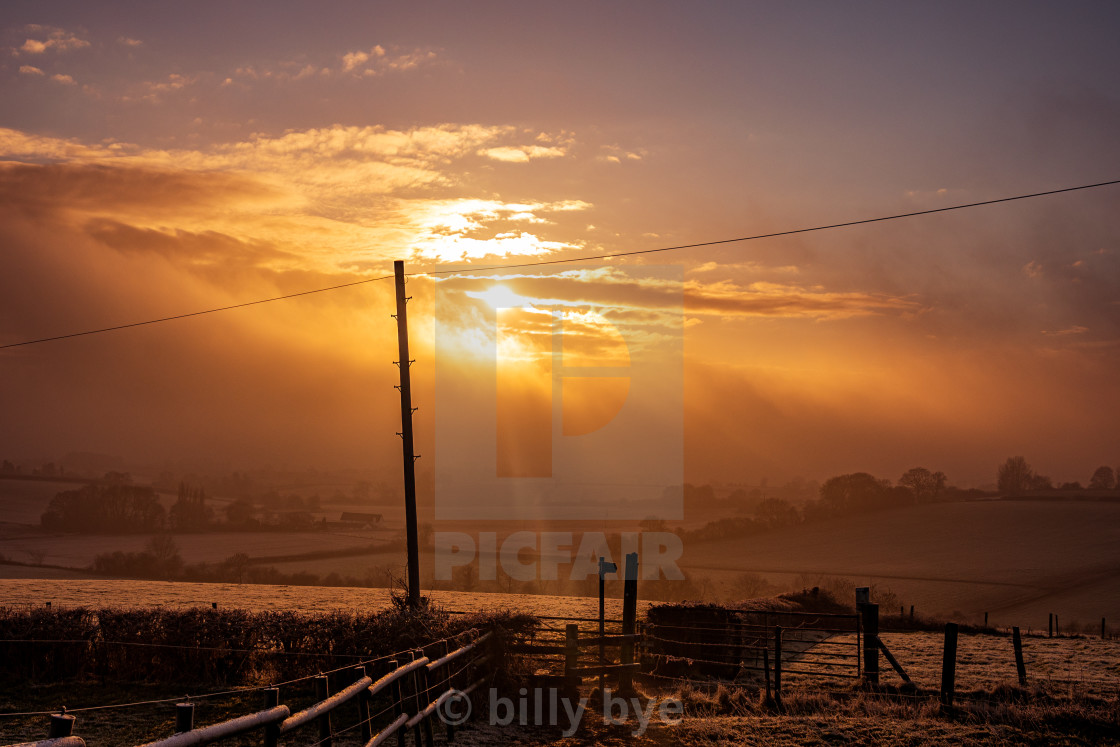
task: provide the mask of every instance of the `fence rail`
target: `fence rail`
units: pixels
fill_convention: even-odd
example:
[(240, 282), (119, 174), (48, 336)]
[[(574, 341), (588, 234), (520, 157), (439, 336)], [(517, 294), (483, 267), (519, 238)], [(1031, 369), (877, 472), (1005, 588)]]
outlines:
[[(406, 663), (388, 662), (389, 671), (374, 680), (365, 664), (350, 668), (356, 679), (334, 694), (328, 694), (327, 675), (315, 677), (318, 701), (293, 714), (288, 705), (279, 704), (279, 688), (264, 688), (265, 706), (262, 710), (199, 728), (193, 728), (193, 704), (181, 703), (177, 714), (177, 733), (162, 739), (146, 743), (140, 747), (183, 747), (208, 744), (260, 731), (265, 747), (274, 747), (281, 736), (313, 724), (319, 725), (317, 744), (330, 746), (336, 733), (331, 722), (331, 715), (344, 705), (357, 703), (358, 720), (342, 731), (360, 728), (362, 743), (368, 747), (383, 743), (403, 729), (414, 729), (415, 744), (434, 745), (434, 737), (430, 718), (450, 698), (462, 693), (468, 695), (484, 683), (487, 675), (481, 668), (490, 661), (488, 646), (493, 640), (490, 632), (479, 635), (473, 630), (474, 639), (449, 652), (446, 640), (444, 654), (433, 661), (423, 654), (423, 648), (413, 652), (413, 660)], [(76, 718), (68, 714), (51, 715), (51, 732), (45, 740), (23, 743), (17, 747), (85, 747), (84, 739), (72, 734)], [(379, 696), (389, 704), (377, 714), (370, 715), (370, 704)], [(373, 723), (391, 711), (393, 717), (375, 733)], [(449, 737), (454, 733), (448, 725)]]

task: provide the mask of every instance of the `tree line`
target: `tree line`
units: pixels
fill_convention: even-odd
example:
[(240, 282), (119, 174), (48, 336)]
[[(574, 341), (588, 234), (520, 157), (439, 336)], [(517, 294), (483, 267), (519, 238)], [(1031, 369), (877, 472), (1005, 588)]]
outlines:
[(1037, 473), (1022, 455), (1008, 458), (997, 470), (997, 488), (1000, 493), (1007, 495), (1019, 495), (1029, 492), (1058, 490), (1067, 491), (1089, 490), (1094, 491), (1107, 491), (1120, 488), (1117, 477), (1120, 469), (1115, 470), (1108, 466), (1100, 466), (1091, 474), (1087, 486), (1082, 486), (1079, 481), (1068, 482), (1055, 486), (1050, 477)]
[[(811, 494), (805, 489), (815, 484), (798, 482), (795, 493), (804, 497), (799, 505), (779, 494), (763, 497), (759, 491), (750, 491), (757, 498), (748, 504), (734, 502), (734, 494), (726, 500), (744, 515), (718, 519), (694, 530), (678, 528), (674, 531), (684, 540), (701, 542), (750, 535), (785, 527), (896, 507), (934, 502), (965, 500), (987, 494), (977, 490), (963, 490), (949, 485), (945, 473), (915, 466), (902, 474), (897, 482), (879, 478), (867, 472), (857, 472), (830, 477)], [(710, 510), (715, 499), (710, 486), (695, 487), (685, 484), (684, 489), (685, 511)], [(644, 531), (665, 531), (670, 529), (665, 521), (652, 517), (640, 523)]]
[(251, 502), (239, 499), (227, 505), (223, 510), (225, 521), (221, 521), (203, 487), (180, 481), (176, 501), (166, 510), (153, 486), (134, 485), (129, 473), (109, 472), (99, 481), (86, 484), (79, 489), (63, 491), (55, 495), (39, 519), (43, 529), (80, 533), (203, 532), (218, 529), (252, 530), (266, 528), (289, 530), (306, 530), (318, 526), (309, 510), (320, 507), (316, 496), (306, 499), (292, 496), (283, 504), (296, 509), (279, 512), (276, 524), (268, 527), (256, 517), (257, 509)]

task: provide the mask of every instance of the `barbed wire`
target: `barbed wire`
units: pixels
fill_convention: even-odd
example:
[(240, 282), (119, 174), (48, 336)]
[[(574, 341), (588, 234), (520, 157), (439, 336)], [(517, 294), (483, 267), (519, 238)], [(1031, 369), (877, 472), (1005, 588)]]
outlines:
[[(206, 699), (236, 694), (244, 694), (293, 685), (321, 676), (333, 674), (360, 666), (364, 666), (408, 655), (414, 650), (412, 648), (353, 663), (329, 670), (281, 682), (193, 695), (180, 696), (169, 698), (73, 708), (66, 707), (66, 712), (71, 713), (98, 710), (123, 709), (148, 705)], [(198, 650), (213, 650), (240, 653), (263, 653), (267, 655), (282, 653), (256, 649), (218, 649), (207, 647), (194, 647), (165, 644), (135, 644), (141, 646), (163, 648)], [(14, 717), (58, 714), (58, 709), (29, 712), (0, 712), (0, 717)], [(13, 640), (0, 640), (0, 643), (17, 643), (28, 642), (45, 643), (72, 642), (91, 643), (83, 639), (66, 640), (38, 639), (32, 640), (17, 639)], [(456, 639), (473, 631), (473, 629), (432, 641), (425, 645), (430, 646)], [(106, 642), (128, 644), (128, 642)], [(334, 654), (314, 654), (329, 656)], [(337, 655), (348, 657), (355, 655)]]

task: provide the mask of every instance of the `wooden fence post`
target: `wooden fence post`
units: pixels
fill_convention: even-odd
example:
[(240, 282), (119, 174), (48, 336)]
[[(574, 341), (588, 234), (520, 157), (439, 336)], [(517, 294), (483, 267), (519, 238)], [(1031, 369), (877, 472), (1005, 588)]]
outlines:
[(1054, 629), (1054, 617), (1053, 613), (1048, 613), (1048, 637), (1053, 637)]
[(577, 690), (579, 683), (578, 675), (573, 672), (578, 666), (578, 633), (578, 623), (567, 623), (565, 631), (565, 647), (564, 686), (569, 691)]
[[(361, 737), (363, 744), (371, 739), (372, 735), (370, 719), (370, 702), (371, 698), (367, 687), (362, 690), (358, 697), (357, 702), (358, 714), (360, 723)], [(353, 672), (358, 680), (367, 675), (367, 669), (365, 665), (360, 665), (353, 668)]]
[(194, 713), (195, 707), (193, 703), (187, 702), (176, 704), (176, 720), (175, 733), (189, 732), (193, 729)]
[(1027, 683), (1025, 665), (1023, 656), (1021, 636), (1019, 627), (1015, 626), (1013, 629), (1013, 644), (1017, 671), (1020, 687), (1026, 687)]
[(780, 708), (782, 704), (781, 691), (782, 657), (782, 627), (776, 625), (774, 628), (774, 648), (775, 652), (774, 673), (774, 697), (776, 705)]
[[(623, 636), (633, 636), (635, 632), (638, 576), (638, 553), (634, 552), (626, 555), (625, 560), (625, 573), (623, 607)], [(632, 682), (633, 672), (631, 668), (624, 668), (634, 662), (634, 642), (632, 638), (625, 638), (621, 644), (620, 663), (625, 667), (620, 669), (618, 678), (620, 693), (633, 693), (633, 688)]]
[[(413, 670), (408, 676), (412, 686), (411, 711), (412, 715), (418, 714), (425, 704), (421, 704), (420, 685), (420, 679), (417, 671)], [(413, 739), (415, 747), (419, 747), (422, 742), (422, 732), (420, 724), (418, 722), (413, 728)], [(415, 661), (419, 658), (417, 650), (409, 651), (410, 661)]]
[(878, 644), (879, 624), (878, 604), (872, 603), (865, 603), (859, 608), (862, 617), (863, 637), (863, 661), (865, 682), (872, 685), (879, 685), (879, 648)]
[(72, 736), (75, 720), (75, 716), (63, 712), (58, 714), (52, 714), (50, 718), (50, 722), (48, 738), (59, 738)]
[(955, 669), (958, 633), (958, 624), (950, 622), (945, 624), (945, 634), (943, 656), (943, 664), (940, 697), (941, 706), (947, 709), (952, 707), (955, 693)]
[[(453, 742), (455, 737), (455, 726), (449, 721), (444, 721), (446, 740), (448, 743)], [(455, 685), (453, 678), (454, 673), (447, 669), (447, 674), (444, 683), (447, 689), (453, 689)], [(451, 642), (448, 640), (443, 641), (443, 656), (450, 654), (452, 650)], [(468, 678), (467, 683), (472, 682)], [(473, 644), (473, 637), (471, 641)]]
[[(402, 678), (398, 678), (391, 683), (389, 687), (389, 696), (392, 701), (392, 706), (394, 719), (398, 718), (404, 711), (404, 705), (403, 692), (401, 682)], [(405, 747), (406, 743), (406, 729), (401, 728), (397, 730), (398, 743), (398, 747)], [(387, 674), (392, 672), (399, 668), (399, 661), (394, 659), (387, 662), (388, 670)]]
[(1106, 637), (1106, 618), (1102, 616), (1101, 621), (1101, 638), (1103, 641)]
[[(279, 722), (274, 722), (266, 726), (264, 730), (264, 741), (265, 747), (277, 747), (279, 741), (280, 731), (280, 726)], [(264, 698), (264, 708), (267, 710), (275, 707), (279, 705), (279, 690), (275, 687), (271, 687), (263, 690)]]
[[(317, 718), (318, 724), (319, 740), (318, 744), (327, 747), (331, 747), (333, 734), (332, 733), (330, 712), (329, 712)], [(329, 690), (328, 677), (325, 675), (320, 675), (314, 678), (316, 697), (318, 701), (326, 700), (329, 696)]]
[(764, 644), (763, 647), (763, 659), (765, 682), (766, 702), (768, 703), (772, 701), (771, 681), (771, 677), (769, 657), (769, 647)]
[[(417, 670), (419, 685), (423, 693), (419, 703), (419, 710), (426, 709), (433, 699), (430, 686), (429, 677), (429, 669), (424, 665)], [(426, 718), (420, 725), (426, 747), (434, 747), (434, 729), (432, 723), (431, 718)], [(423, 649), (417, 649), (418, 656), (422, 658), (425, 655)]]

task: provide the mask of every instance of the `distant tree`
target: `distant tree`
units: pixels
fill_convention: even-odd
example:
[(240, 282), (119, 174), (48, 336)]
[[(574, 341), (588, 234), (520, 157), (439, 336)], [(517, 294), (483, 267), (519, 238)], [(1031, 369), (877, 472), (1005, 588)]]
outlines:
[(922, 467), (916, 467), (907, 471), (898, 481), (899, 485), (910, 490), (913, 494), (915, 503), (921, 503), (935, 500), (945, 488), (946, 477), (943, 472), (931, 472), (927, 469)]
[(239, 499), (227, 505), (226, 510), (227, 521), (232, 524), (246, 524), (252, 519), (253, 511), (253, 506), (248, 502), (242, 499)]
[(90, 483), (77, 490), (60, 492), (54, 497), (41, 517), (42, 527), (53, 530), (89, 533), (149, 532), (162, 530), (165, 523), (165, 511), (150, 487), (127, 485), (114, 485)]
[(250, 557), (244, 553), (237, 553), (227, 558), (222, 562), (222, 566), (229, 570), (231, 577), (236, 579), (237, 583), (243, 583), (244, 574), (246, 569), (250, 563)]
[(173, 528), (180, 531), (199, 531), (205, 529), (212, 521), (213, 511), (206, 503), (206, 497), (205, 490), (200, 487), (193, 487), (181, 481), (179, 488), (177, 501), (170, 509), (170, 521)]
[(821, 502), (835, 513), (845, 513), (885, 507), (890, 503), (891, 490), (889, 481), (876, 478), (870, 474), (861, 472), (837, 476), (829, 479), (820, 487)]
[(762, 525), (770, 529), (793, 525), (800, 522), (800, 515), (797, 509), (787, 501), (779, 498), (766, 498), (759, 502), (754, 513), (756, 520)]
[(777, 589), (761, 575), (749, 572), (738, 575), (729, 583), (728, 598), (733, 601), (759, 598), (772, 593)]
[(1038, 474), (1034, 474), (1029, 481), (1029, 489), (1033, 491), (1042, 491), (1053, 490), (1054, 488), (1052, 481), (1050, 477)]
[(1019, 494), (1031, 489), (1031, 481), (1034, 476), (1033, 470), (1022, 456), (1009, 457), (998, 469), (997, 484), (998, 490), (1002, 493), (1014, 495)]
[(1077, 481), (1072, 482), (1068, 482), (1061, 484), (1060, 489), (1063, 490), (1083, 490), (1083, 486)]
[(176, 544), (170, 535), (161, 533), (152, 537), (145, 547), (145, 553), (152, 556), (153, 562), (152, 572), (157, 578), (170, 579), (177, 576), (182, 567), (183, 562)]
[(14, 474), (16, 471), (16, 467), (10, 460), (4, 459), (2, 465), (0, 468), (0, 472), (7, 474)]
[(1116, 479), (1115, 474), (1112, 468), (1107, 466), (1100, 466), (1093, 474), (1089, 483), (1089, 489), (1096, 490), (1112, 490), (1116, 485)]

